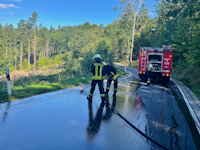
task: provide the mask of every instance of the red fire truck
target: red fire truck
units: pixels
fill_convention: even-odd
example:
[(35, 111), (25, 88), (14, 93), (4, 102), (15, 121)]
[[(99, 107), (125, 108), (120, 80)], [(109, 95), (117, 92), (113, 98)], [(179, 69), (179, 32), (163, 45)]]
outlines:
[(142, 82), (146, 82), (147, 62), (150, 61), (153, 66), (151, 77), (151, 79), (154, 79), (162, 81), (160, 82), (168, 83), (170, 79), (170, 76), (172, 68), (173, 48), (172, 50), (171, 46), (172, 45), (166, 46), (164, 44), (162, 48), (140, 47), (139, 56), (139, 67), (138, 65), (139, 76)]

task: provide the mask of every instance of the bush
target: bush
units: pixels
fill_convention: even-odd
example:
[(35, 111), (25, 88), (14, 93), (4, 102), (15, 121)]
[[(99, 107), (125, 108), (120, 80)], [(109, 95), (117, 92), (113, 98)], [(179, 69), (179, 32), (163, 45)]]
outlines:
[(46, 58), (41, 58), (41, 59), (37, 61), (37, 67), (40, 68), (44, 66), (46, 66), (54, 64), (54, 60), (48, 57)]
[(22, 69), (28, 69), (28, 63), (27, 59), (24, 59), (24, 60), (22, 64)]
[(62, 63), (63, 62), (63, 58), (62, 55), (56, 55), (54, 59), (54, 63), (59, 64), (57, 63)]

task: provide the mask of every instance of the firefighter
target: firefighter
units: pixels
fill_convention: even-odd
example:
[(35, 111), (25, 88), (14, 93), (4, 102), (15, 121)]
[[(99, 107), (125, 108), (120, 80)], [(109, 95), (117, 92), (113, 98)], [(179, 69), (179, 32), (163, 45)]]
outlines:
[(151, 75), (151, 71), (153, 68), (153, 66), (150, 61), (148, 61), (147, 72), (147, 85), (150, 86), (151, 80), (150, 82)]
[(89, 103), (92, 103), (92, 99), (96, 84), (98, 84), (101, 97), (102, 102), (104, 103), (105, 101), (105, 95), (103, 85), (103, 77), (105, 74), (104, 68), (104, 64), (102, 64), (100, 55), (98, 54), (97, 54), (92, 58), (96, 61), (92, 64), (92, 66), (91, 70), (93, 74), (92, 79), (91, 87), (90, 89), (89, 96), (87, 98)]
[(116, 70), (113, 66), (109, 65), (108, 66), (106, 62), (101, 62), (105, 65), (105, 69), (106, 73), (108, 76), (109, 77), (107, 81), (106, 91), (105, 94), (108, 94), (112, 80), (114, 80), (114, 92), (113, 96), (116, 96), (118, 84), (118, 76), (116, 72)]

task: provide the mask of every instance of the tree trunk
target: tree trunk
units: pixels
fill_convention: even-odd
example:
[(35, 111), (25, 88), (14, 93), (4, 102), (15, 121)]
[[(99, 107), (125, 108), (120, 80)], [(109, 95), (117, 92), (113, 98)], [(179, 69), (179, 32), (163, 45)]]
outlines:
[(125, 54), (124, 49), (123, 47), (122, 55), (122, 59), (124, 62), (124, 52)]
[(16, 70), (17, 58), (16, 45), (15, 48), (15, 70)]
[(132, 61), (133, 50), (134, 46), (134, 38), (135, 26), (136, 16), (135, 14), (133, 24), (133, 28), (132, 41), (131, 49), (130, 54), (130, 65)]
[(6, 45), (6, 59), (7, 57), (7, 43)]
[(53, 43), (53, 48), (54, 54), (55, 56), (55, 45)]
[(53, 53), (53, 46), (51, 44), (50, 57)]
[(36, 67), (36, 58), (35, 45), (35, 25), (34, 28), (34, 71)]
[[(9, 64), (10, 66), (10, 61), (12, 53), (10, 49), (10, 52), (8, 55), (9, 55)], [(11, 48), (11, 41), (8, 46), (10, 48)], [(8, 50), (9, 52), (9, 49)]]
[(143, 29), (140, 29), (139, 32), (139, 39), (141, 36), (141, 30)]
[(43, 50), (44, 54), (43, 53), (44, 57), (45, 58), (46, 45), (46, 39), (45, 41)]
[(30, 35), (28, 38), (28, 69), (30, 69)]
[(40, 50), (39, 61), (41, 57), (42, 56), (41, 51), (43, 50)]
[(47, 41), (46, 48), (46, 57), (48, 57), (49, 49), (48, 50), (49, 43)]
[(21, 49), (20, 62), (20, 72), (22, 68), (22, 51), (23, 43), (23, 39), (22, 37), (21, 44)]

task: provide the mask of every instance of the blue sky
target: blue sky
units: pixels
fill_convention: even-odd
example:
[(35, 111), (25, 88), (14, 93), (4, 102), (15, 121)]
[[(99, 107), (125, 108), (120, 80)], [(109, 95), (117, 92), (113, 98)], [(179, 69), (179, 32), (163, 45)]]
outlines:
[[(104, 24), (105, 26), (110, 23), (117, 19), (119, 12), (113, 11), (113, 7), (118, 6), (118, 0), (0, 0), (0, 23), (3, 25), (12, 23), (14, 27), (17, 27), (17, 23), (22, 19), (27, 20), (31, 15), (35, 11), (37, 11), (39, 18), (37, 24), (41, 24), (44, 26), (49, 28), (51, 25), (56, 28), (60, 25), (63, 26), (71, 25), (71, 26), (85, 23), (87, 21), (93, 24), (98, 24), (96, 25)], [(147, 7), (149, 7), (151, 13), (154, 9), (154, 6), (155, 0), (146, 1)]]

